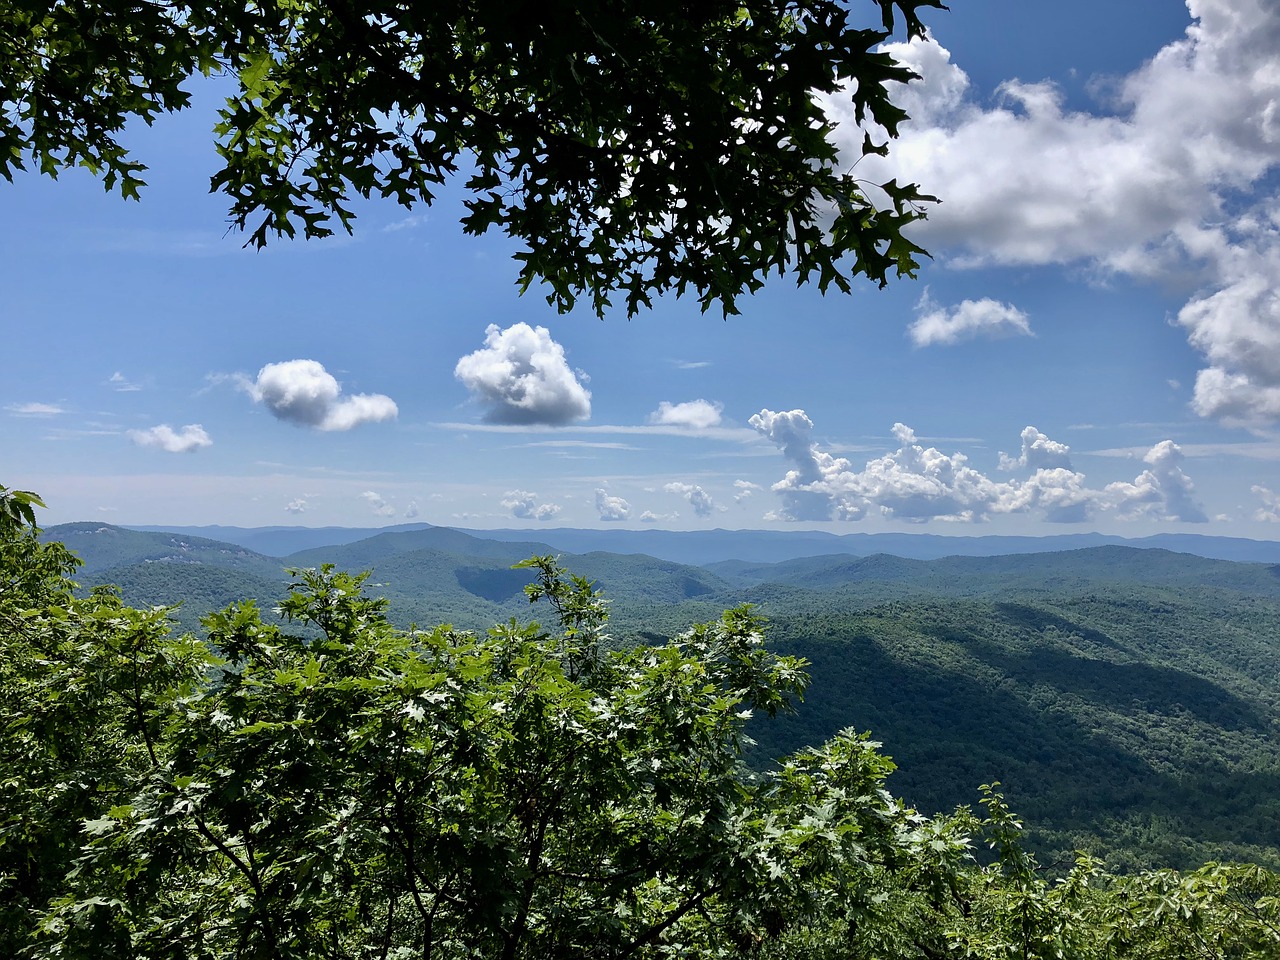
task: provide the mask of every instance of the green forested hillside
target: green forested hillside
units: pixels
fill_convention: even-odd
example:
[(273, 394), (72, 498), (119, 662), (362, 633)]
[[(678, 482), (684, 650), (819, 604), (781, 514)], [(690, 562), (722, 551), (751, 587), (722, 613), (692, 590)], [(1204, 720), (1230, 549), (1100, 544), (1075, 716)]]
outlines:
[[(910, 560), (889, 556), (808, 558), (776, 564), (724, 563), (707, 570), (639, 555), (597, 553), (562, 558), (568, 567), (595, 582), (610, 603), (612, 644), (662, 641), (743, 601), (754, 603), (769, 620), (769, 644), (811, 661), (812, 685), (797, 715), (754, 727), (750, 761), (759, 767), (849, 726), (870, 732), (898, 762), (897, 788), (930, 813), (977, 800), (976, 786), (999, 778), (1041, 852), (1090, 849), (1117, 866), (1186, 865), (1224, 856), (1280, 865), (1280, 581), (1273, 566), (1216, 561), (1160, 550), (1101, 547), (1035, 555)], [(523, 591), (534, 574), (510, 568), (532, 545), (485, 540), (442, 528), (384, 534), (354, 543), (272, 559), (217, 541), (78, 523), (53, 530), (83, 556), (82, 583), (116, 582), (127, 602), (144, 606), (183, 602), (175, 615), (182, 629), (197, 629), (200, 614), (251, 597), (270, 615), (286, 586), (285, 568), (334, 563), (341, 569), (373, 571), (366, 589), (389, 600), (389, 616), (398, 626), (448, 624), (475, 631), (533, 615)]]
[(100, 576), (105, 570), (120, 570), (140, 564), (199, 565), (226, 568), (258, 576), (274, 577), (282, 568), (280, 561), (233, 544), (180, 534), (136, 531), (103, 523), (79, 522), (50, 527), (47, 535), (64, 543), (83, 562), (78, 574), (87, 582)]
[(871, 731), (900, 766), (894, 780), (923, 810), (938, 811), (975, 800), (974, 785), (1000, 779), (1042, 851), (1090, 850), (1118, 866), (1184, 865), (1214, 858), (1280, 861), (1280, 603), (1204, 588), (1180, 590), (1122, 585), (1081, 594), (1049, 591), (995, 600), (914, 600), (883, 603), (856, 610), (821, 609), (811, 594), (792, 597), (790, 606), (774, 601), (770, 634), (778, 650), (809, 659), (813, 684), (797, 715), (756, 727), (759, 760), (784, 754), (798, 743), (818, 742), (847, 725)]

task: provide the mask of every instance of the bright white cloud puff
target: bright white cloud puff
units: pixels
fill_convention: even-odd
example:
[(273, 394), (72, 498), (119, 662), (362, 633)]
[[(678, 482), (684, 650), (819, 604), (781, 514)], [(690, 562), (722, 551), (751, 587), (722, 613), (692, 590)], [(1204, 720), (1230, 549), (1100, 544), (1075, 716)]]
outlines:
[(364, 491), (360, 495), (370, 506), (376, 516), (393, 517), (396, 513), (396, 508), (375, 491)]
[(241, 380), (241, 386), (255, 401), (264, 405), (276, 419), (296, 425), (326, 431), (346, 431), (360, 425), (394, 419), (398, 414), (397, 404), (388, 396), (377, 394), (343, 395), (341, 385), (317, 360), (297, 359), (275, 363), (270, 363), (261, 368), (255, 381)]
[(630, 518), (631, 506), (626, 500), (620, 497), (609, 495), (605, 489), (599, 487), (595, 492), (595, 506), (601, 521), (624, 521)]
[(211, 446), (213, 442), (201, 424), (189, 424), (176, 431), (167, 424), (161, 424), (144, 430), (129, 430), (128, 435), (137, 446), (156, 448), (171, 453), (187, 453)]
[(461, 358), (456, 364), (455, 375), (485, 409), (483, 417), (486, 422), (500, 424), (561, 426), (589, 418), (591, 412), (590, 393), (567, 363), (563, 347), (552, 338), (546, 327), (517, 323), (503, 330), (493, 323), (486, 328), (485, 347)]
[(500, 503), (502, 507), (511, 511), (513, 516), (520, 519), (528, 519), (540, 521), (546, 521), (552, 519), (561, 512), (561, 506), (551, 503), (538, 503), (538, 495), (533, 492), (521, 490), (513, 490), (505, 493), (504, 498)]
[(674, 493), (683, 497), (690, 505), (697, 517), (705, 519), (713, 515), (718, 508), (711, 496), (700, 486), (679, 482), (672, 482), (664, 485), (663, 490), (669, 493)]
[(1063, 468), (1071, 470), (1070, 448), (1065, 444), (1053, 440), (1032, 426), (1027, 426), (1021, 433), (1021, 454), (1015, 459), (1001, 452), (999, 456), (1001, 470), (1014, 470), (1022, 468), (1030, 468), (1034, 470)]
[(811, 440), (812, 423), (801, 409), (779, 413), (765, 409), (751, 418), (751, 425), (775, 443), (794, 467), (771, 489), (781, 497), (782, 507), (767, 518), (786, 520), (859, 520), (872, 512), (913, 523), (931, 520), (982, 521), (996, 514), (1033, 513), (1052, 523), (1084, 523), (1101, 511), (1113, 511), (1118, 517), (1203, 522), (1208, 518), (1194, 498), (1194, 486), (1180, 467), (1183, 457), (1179, 446), (1166, 439), (1151, 449), (1144, 458), (1149, 468), (1132, 482), (1115, 482), (1100, 490), (1087, 487), (1084, 474), (1071, 469), (1068, 446), (1052, 440), (1030, 425), (1022, 431), (1023, 448), (1019, 459), (1001, 455), (1002, 469), (1032, 469), (1030, 477), (997, 482), (970, 466), (962, 453), (947, 454), (919, 443), (912, 429), (899, 423), (892, 430), (901, 447), (854, 470), (849, 461), (824, 452)]
[(917, 319), (908, 327), (908, 334), (915, 346), (948, 345), (976, 338), (999, 338), (1014, 335), (1032, 336), (1028, 316), (1014, 306), (988, 298), (977, 300), (965, 300), (956, 306), (948, 308), (937, 305), (926, 292), (917, 305)]
[(678, 403), (660, 402), (658, 409), (648, 416), (649, 424), (684, 427), (695, 430), (709, 428), (721, 425), (723, 404), (702, 399)]

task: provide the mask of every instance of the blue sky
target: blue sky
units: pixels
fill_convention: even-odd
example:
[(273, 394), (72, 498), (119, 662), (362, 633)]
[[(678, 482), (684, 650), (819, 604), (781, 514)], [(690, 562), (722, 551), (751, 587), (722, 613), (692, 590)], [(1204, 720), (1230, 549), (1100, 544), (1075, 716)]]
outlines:
[[(131, 143), (150, 168), (141, 204), (110, 197), (86, 174), (0, 183), (0, 326), (7, 352), (0, 383), (0, 482), (44, 494), (47, 523), (93, 518), (113, 523), (371, 525), (417, 520), (469, 527), (821, 528), (839, 532), (896, 530), (959, 534), (1182, 531), (1276, 539), (1280, 526), (1280, 8), (1268, 0), (1037, 3), (985, 0), (929, 15), (933, 42), (897, 48), (925, 78), (901, 96), (914, 118), (886, 160), (859, 166), (869, 179), (909, 178), (944, 199), (916, 235), (934, 255), (917, 279), (830, 297), (775, 280), (728, 321), (673, 299), (634, 319), (556, 314), (535, 291), (518, 297), (510, 242), (462, 236), (455, 194), (429, 210), (362, 204), (354, 237), (245, 250), (225, 229), (225, 204), (207, 192), (216, 83), (198, 86), (195, 109), (133, 133)], [(843, 125), (842, 142), (861, 143), (861, 133)]]

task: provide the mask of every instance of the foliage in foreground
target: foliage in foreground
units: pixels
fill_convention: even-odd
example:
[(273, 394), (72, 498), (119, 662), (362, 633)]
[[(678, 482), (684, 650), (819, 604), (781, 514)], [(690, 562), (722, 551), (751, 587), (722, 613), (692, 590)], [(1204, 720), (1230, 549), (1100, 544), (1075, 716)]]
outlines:
[(230, 219), (259, 248), (274, 236), (324, 237), (353, 225), (356, 197), (393, 199), (404, 206), (430, 205), (451, 180), (462, 180), (465, 232), (481, 235), (496, 227), (519, 243), (519, 289), (539, 280), (549, 287), (547, 300), (566, 312), (582, 297), (602, 316), (620, 294), (630, 316), (664, 293), (694, 291), (704, 311), (715, 305), (735, 314), (737, 296), (757, 290), (771, 272), (847, 292), (859, 275), (885, 286), (889, 274), (914, 276), (922, 250), (902, 233), (936, 199), (895, 180), (872, 184), (853, 176), (820, 97), (838, 97), (866, 131), (858, 156), (884, 153), (906, 114), (892, 99), (916, 74), (879, 47), (900, 22), (910, 38), (924, 35), (917, 8), (943, 6), (938, 0), (874, 0), (877, 28), (860, 29), (842, 0), (700, 0), (692, 5), (650, 0), (580, 0), (574, 3), (389, 3), (365, 0), (232, 3), (20, 0), (0, 7), (0, 175), (9, 180), (28, 163), (51, 177), (83, 166), (124, 197), (138, 198), (145, 169), (122, 142), (126, 126), (190, 107), (192, 77), (218, 75), (234, 81), (214, 131), (219, 162), (210, 187), (228, 198)]
[[(20, 516), (0, 523), (0, 956), (81, 958), (652, 957), (1247, 957), (1280, 955), (1280, 878), (1258, 867), (1210, 865), (1194, 872), (1112, 876), (1086, 857), (1062, 878), (1051, 880), (1019, 843), (1020, 827), (994, 788), (986, 789), (984, 816), (921, 817), (884, 790), (893, 765), (868, 738), (849, 732), (788, 759), (771, 776), (748, 778), (739, 763), (748, 714), (782, 710), (806, 683), (801, 662), (766, 651), (758, 617), (739, 608), (662, 646), (604, 654), (605, 606), (589, 585), (539, 557), (531, 597), (550, 603), (557, 629), (507, 622), (480, 637), (450, 629), (397, 631), (354, 577), (325, 568), (301, 572), (281, 609), (310, 641), (262, 620), (252, 603), (207, 618), (207, 638), (171, 637), (163, 610), (129, 610), (107, 589), (77, 600), (70, 579), (76, 560), (58, 543), (44, 543)], [(985, 844), (993, 851), (984, 866), (973, 855)]]

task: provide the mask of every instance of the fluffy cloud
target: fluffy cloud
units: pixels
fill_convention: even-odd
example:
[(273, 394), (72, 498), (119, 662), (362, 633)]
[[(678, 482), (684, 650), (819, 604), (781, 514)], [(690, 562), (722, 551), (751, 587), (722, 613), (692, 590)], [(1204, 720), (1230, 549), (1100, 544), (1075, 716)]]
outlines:
[(563, 347), (552, 339), (546, 327), (517, 323), (504, 330), (493, 324), (486, 328), (485, 347), (459, 359), (454, 374), (486, 408), (484, 419), (489, 423), (563, 425), (590, 417), (590, 394), (566, 361)]
[(790, 520), (828, 520), (832, 518), (834, 507), (832, 497), (819, 487), (826, 477), (837, 475), (849, 469), (849, 462), (819, 450), (811, 437), (813, 424), (802, 409), (774, 413), (766, 408), (751, 417), (749, 424), (779, 447), (786, 459), (796, 466), (771, 488), (783, 498), (783, 508), (774, 517)]
[(605, 489), (599, 488), (595, 490), (595, 504), (600, 520), (605, 521), (624, 521), (630, 518), (631, 506), (625, 499), (609, 495)]
[(191, 424), (183, 426), (180, 431), (176, 431), (167, 424), (161, 424), (144, 430), (129, 430), (128, 435), (135, 444), (145, 447), (154, 447), (170, 453), (188, 453), (212, 445), (212, 440), (200, 424)]
[(650, 414), (648, 419), (651, 424), (686, 427), (692, 429), (705, 429), (720, 425), (723, 405), (717, 402), (712, 402), (702, 399), (673, 404), (662, 400), (657, 411)]
[(390, 517), (394, 516), (396, 512), (396, 508), (375, 491), (365, 491), (360, 494), (361, 498), (365, 500), (370, 506), (375, 514), (379, 516)]
[[(994, 105), (980, 102), (947, 50), (931, 40), (889, 45), (892, 52), (923, 77), (894, 97), (912, 116), (888, 157), (861, 160), (862, 177), (915, 182), (946, 200), (913, 230), (927, 248), (954, 265), (1086, 264), (1091, 270), (1201, 286), (1176, 318), (1207, 362), (1196, 383), (1194, 406), (1202, 415), (1245, 421), (1280, 421), (1280, 298), (1280, 245), (1275, 174), (1280, 167), (1280, 4), (1267, 0), (1187, 0), (1192, 20), (1185, 34), (1131, 73), (1093, 84), (1104, 101), (1095, 112), (1066, 109), (1062, 92), (1051, 83), (1012, 80), (1000, 85)], [(840, 136), (850, 160), (859, 156), (862, 139), (846, 99), (830, 98), (826, 108), (841, 124)]]
[(420, 509), (416, 500), (411, 500), (407, 506), (403, 515), (405, 519), (416, 519), (420, 514)]
[(285, 506), (285, 510), (292, 514), (300, 514), (305, 512), (308, 505), (306, 499), (298, 498), (291, 501)]
[(1108, 484), (1106, 491), (1119, 515), (1126, 518), (1146, 517), (1200, 523), (1209, 520), (1203, 510), (1193, 499), (1194, 485), (1180, 467), (1184, 458), (1180, 446), (1166, 439), (1153, 447), (1143, 459), (1150, 467), (1131, 483), (1123, 482)]
[(736, 492), (734, 495), (735, 502), (742, 503), (753, 495), (757, 491), (762, 489), (759, 485), (749, 481), (739, 479), (734, 481), (734, 485)]
[(270, 363), (261, 368), (255, 381), (242, 380), (241, 386), (257, 402), (261, 403), (278, 419), (300, 426), (310, 427), (325, 431), (345, 431), (362, 424), (393, 419), (398, 415), (398, 407), (391, 398), (378, 394), (363, 394), (344, 396), (339, 382), (317, 360), (297, 359), (276, 363)]
[(712, 498), (701, 486), (678, 482), (666, 483), (663, 488), (665, 492), (678, 494), (684, 497), (699, 518), (709, 518), (718, 509)]
[(917, 317), (907, 330), (913, 343), (918, 347), (933, 345), (948, 345), (977, 337), (996, 338), (1014, 335), (1032, 335), (1027, 315), (1016, 307), (987, 298), (979, 300), (964, 300), (959, 305), (949, 308), (941, 307), (931, 300), (926, 291), (917, 305)]
[(1250, 490), (1262, 501), (1262, 505), (1254, 512), (1253, 519), (1262, 522), (1280, 522), (1280, 495), (1273, 492), (1265, 486), (1253, 485)]
[(511, 510), (512, 514), (517, 518), (544, 521), (550, 520), (561, 512), (561, 506), (554, 504), (537, 502), (538, 497), (536, 493), (522, 490), (513, 490), (505, 493), (504, 498), (500, 503), (503, 508)]
[(1015, 459), (1001, 452), (999, 456), (1001, 470), (1013, 470), (1021, 468), (1030, 468), (1035, 470), (1063, 468), (1070, 471), (1071, 467), (1068, 445), (1053, 440), (1032, 426), (1027, 426), (1021, 433), (1022, 446), (1020, 455)]
[(1017, 459), (1001, 454), (1001, 465), (1005, 470), (1031, 469), (1029, 477), (996, 482), (968, 464), (963, 453), (947, 454), (919, 443), (912, 429), (898, 422), (893, 430), (899, 449), (867, 462), (861, 470), (821, 449), (811, 440), (812, 423), (801, 409), (779, 414), (765, 409), (751, 419), (752, 426), (775, 443), (794, 467), (771, 488), (781, 497), (782, 507), (768, 518), (788, 520), (858, 520), (872, 512), (913, 523), (932, 520), (981, 521), (998, 514), (1032, 513), (1051, 523), (1084, 523), (1101, 511), (1112, 511), (1119, 517), (1203, 522), (1207, 517), (1194, 499), (1194, 486), (1181, 468), (1182, 452), (1168, 439), (1154, 446), (1144, 459), (1149, 468), (1132, 482), (1113, 483), (1101, 490), (1087, 487), (1085, 475), (1071, 468), (1068, 447), (1049, 438), (1031, 425), (1022, 431), (1022, 452)]

